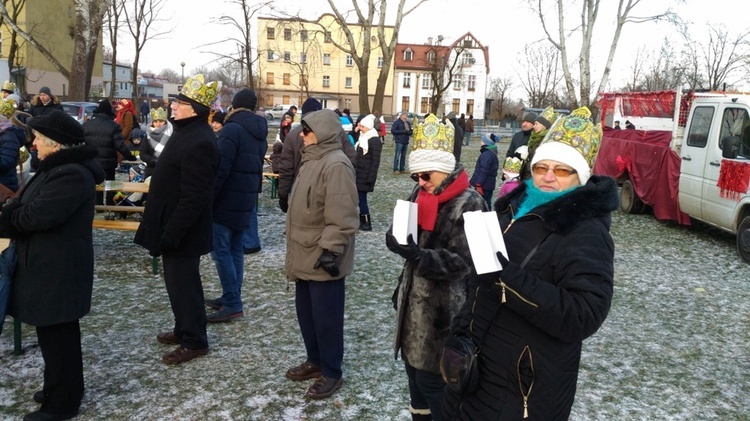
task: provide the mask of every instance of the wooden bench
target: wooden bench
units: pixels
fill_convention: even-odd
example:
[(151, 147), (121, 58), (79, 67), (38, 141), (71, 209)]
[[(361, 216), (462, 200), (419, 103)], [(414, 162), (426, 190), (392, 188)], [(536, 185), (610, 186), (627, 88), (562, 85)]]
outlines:
[(263, 171), (262, 176), (270, 181), (271, 187), (271, 198), (274, 199), (277, 197), (277, 181), (280, 175), (272, 172), (264, 172)]
[(93, 228), (108, 229), (122, 230), (129, 231), (137, 231), (140, 224), (140, 221), (122, 220), (115, 220), (97, 219), (93, 219)]
[(145, 208), (144, 206), (132, 206), (120, 205), (122, 206), (114, 205), (96, 205), (95, 208), (97, 211), (116, 212), (122, 212), (133, 213), (144, 212)]

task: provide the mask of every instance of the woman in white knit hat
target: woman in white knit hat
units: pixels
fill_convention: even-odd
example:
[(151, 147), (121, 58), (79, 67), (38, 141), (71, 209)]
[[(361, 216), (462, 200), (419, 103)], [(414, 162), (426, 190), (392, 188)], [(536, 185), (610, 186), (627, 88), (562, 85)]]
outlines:
[(536, 151), (531, 163), (532, 177), (495, 202), (495, 206), (508, 255), (497, 254), (503, 270), (478, 276), (472, 287), (465, 307), (455, 325), (455, 332), (470, 336), (481, 352), (478, 361), (479, 381), (473, 391), (446, 388), (445, 417), (452, 420), (492, 419), (501, 420), (538, 419), (567, 420), (574, 400), (581, 353), (582, 341), (595, 333), (607, 317), (613, 294), (613, 267), (614, 245), (609, 232), (612, 211), (618, 207), (617, 188), (614, 179), (590, 174), (601, 138), (601, 129), (591, 124), (589, 109), (581, 108), (558, 120)]
[(369, 192), (373, 192), (377, 177), (382, 149), (382, 143), (376, 125), (376, 118), (374, 114), (369, 114), (359, 118), (354, 130), (356, 139), (355, 147), (357, 155), (355, 163), (356, 182), (359, 200), (359, 213), (360, 221), (359, 230), (364, 231), (372, 231), (370, 212), (367, 197)]

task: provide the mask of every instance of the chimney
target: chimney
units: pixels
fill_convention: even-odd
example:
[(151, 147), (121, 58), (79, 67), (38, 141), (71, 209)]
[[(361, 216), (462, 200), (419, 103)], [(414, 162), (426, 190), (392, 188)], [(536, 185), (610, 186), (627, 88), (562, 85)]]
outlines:
[(427, 45), (432, 45), (433, 42), (433, 38), (432, 37), (428, 37), (427, 41)]

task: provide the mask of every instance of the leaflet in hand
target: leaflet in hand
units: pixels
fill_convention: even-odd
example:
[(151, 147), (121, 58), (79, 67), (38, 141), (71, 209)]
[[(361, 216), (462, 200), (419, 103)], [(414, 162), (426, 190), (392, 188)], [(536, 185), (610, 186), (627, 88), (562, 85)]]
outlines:
[(507, 258), (507, 252), (495, 210), (488, 212), (477, 211), (463, 213), (464, 227), (472, 258), (477, 274), (483, 274), (502, 270), (502, 266), (498, 260), (496, 254), (499, 250)]
[(407, 245), (407, 238), (410, 233), (414, 241), (418, 242), (417, 229), (417, 213), (418, 205), (412, 202), (403, 200), (397, 200), (393, 216), (393, 226), (392, 233), (400, 245)]

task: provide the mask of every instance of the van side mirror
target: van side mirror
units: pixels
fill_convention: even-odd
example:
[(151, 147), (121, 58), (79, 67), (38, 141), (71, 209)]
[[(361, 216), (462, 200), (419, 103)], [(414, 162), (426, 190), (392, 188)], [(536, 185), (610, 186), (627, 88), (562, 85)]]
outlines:
[(722, 141), (721, 149), (723, 158), (732, 159), (737, 158), (739, 150), (740, 140), (739, 136), (726, 136)]

